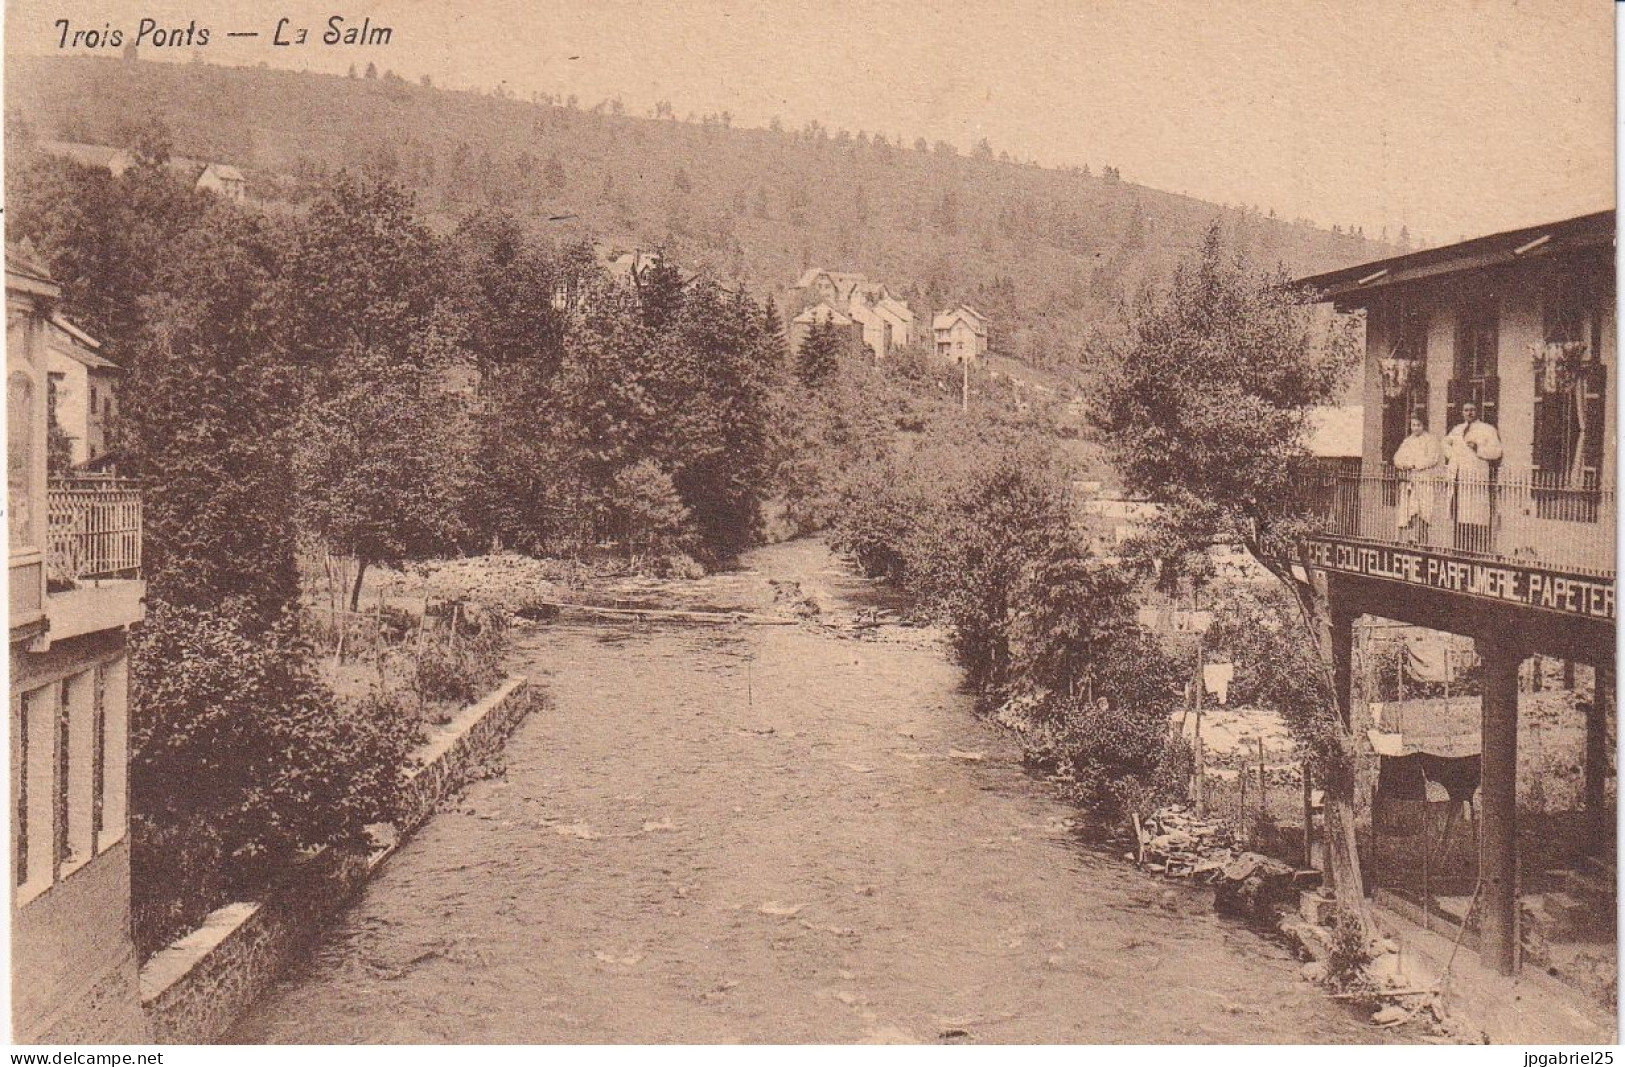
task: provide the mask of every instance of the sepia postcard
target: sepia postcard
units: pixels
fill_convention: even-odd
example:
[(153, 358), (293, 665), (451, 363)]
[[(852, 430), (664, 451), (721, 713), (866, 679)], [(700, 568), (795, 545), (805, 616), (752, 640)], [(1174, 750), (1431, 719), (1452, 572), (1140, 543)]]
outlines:
[(1618, 1042), (1616, 12), (1603, 0), (1045, 0), (681, 2), (6, 0), (3, 55), (9, 605), (9, 1023), (14, 1044), (67, 1048), (211, 1045), (1512, 1045), (1593, 1048)]

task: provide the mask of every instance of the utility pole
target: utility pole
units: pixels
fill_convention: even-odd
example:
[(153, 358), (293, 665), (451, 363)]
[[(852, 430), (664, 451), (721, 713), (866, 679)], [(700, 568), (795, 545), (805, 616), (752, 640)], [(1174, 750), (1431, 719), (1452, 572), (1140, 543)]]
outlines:
[(1194, 776), (1193, 791), (1193, 802), (1197, 817), (1205, 817), (1205, 765), (1202, 734), (1201, 735), (1204, 680), (1202, 674), (1202, 664), (1203, 654), (1200, 633), (1196, 642), (1194, 692), (1194, 707), (1195, 715), (1193, 749)]

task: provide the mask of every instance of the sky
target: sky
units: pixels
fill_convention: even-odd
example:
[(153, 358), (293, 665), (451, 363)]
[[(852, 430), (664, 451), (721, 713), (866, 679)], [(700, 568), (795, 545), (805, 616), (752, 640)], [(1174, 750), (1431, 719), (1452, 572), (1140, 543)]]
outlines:
[[(1284, 216), (1396, 235), (1402, 224), (1434, 244), (1611, 207), (1615, 199), (1615, 14), (1610, 0), (934, 0), (526, 0), (282, 0), (277, 4), (231, 0), (5, 0), (7, 52), (60, 53), (58, 18), (78, 28), (135, 30), (141, 18), (212, 29), (205, 61), (343, 73), (370, 61), (413, 80), (424, 74), (445, 87), (578, 96), (584, 107), (617, 96), (636, 115), (668, 100), (679, 115), (730, 112), (735, 125), (806, 124), (949, 141), (967, 150), (985, 136), (996, 150), (1046, 165), (1115, 165), (1126, 180), (1223, 203), (1256, 205)], [(330, 47), (315, 43), (333, 12), (393, 29), (387, 47)], [(279, 49), (270, 42), (279, 15), (312, 29), (310, 44)], [(259, 31), (259, 38), (225, 38), (227, 30)], [(192, 58), (184, 47), (165, 57)]]

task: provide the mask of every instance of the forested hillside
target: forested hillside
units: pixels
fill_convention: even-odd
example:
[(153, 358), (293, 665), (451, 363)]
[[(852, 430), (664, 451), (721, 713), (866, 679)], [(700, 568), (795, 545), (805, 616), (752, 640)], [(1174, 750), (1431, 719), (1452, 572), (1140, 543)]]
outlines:
[(22, 137), (118, 145), (149, 117), (168, 124), (179, 156), (237, 164), (248, 173), (252, 195), (267, 199), (298, 198), (305, 179), (339, 168), (361, 169), (412, 187), (430, 221), (446, 227), (479, 206), (505, 207), (565, 241), (589, 238), (614, 247), (666, 247), (678, 260), (725, 280), (742, 280), (760, 297), (784, 290), (809, 265), (866, 272), (902, 291), (920, 313), (965, 299), (992, 317), (994, 350), (1036, 366), (1083, 365), (1090, 336), (1113, 325), (1120, 301), (1197, 248), (1210, 224), (1219, 219), (1227, 246), (1263, 264), (1304, 272), (1334, 268), (1397, 250), (1356, 234), (1275, 218), (1267, 205), (1222, 206), (1134, 185), (1108, 164), (1062, 171), (1008, 161), (986, 144), (965, 155), (946, 145), (811, 126), (797, 131), (732, 128), (728, 115), (681, 118), (667, 105), (658, 117), (633, 117), (618, 102), (526, 101), (410, 84), (390, 74), (349, 78), (272, 70), (82, 58), (17, 59), (6, 72), (9, 104)]

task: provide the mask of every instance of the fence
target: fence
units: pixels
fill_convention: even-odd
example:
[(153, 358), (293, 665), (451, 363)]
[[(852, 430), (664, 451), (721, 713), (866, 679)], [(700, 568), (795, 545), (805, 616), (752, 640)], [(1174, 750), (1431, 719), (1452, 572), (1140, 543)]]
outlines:
[(1615, 573), (1615, 488), (1607, 484), (1573, 484), (1560, 476), (1538, 473), (1486, 478), (1451, 478), (1443, 468), (1420, 472), (1405, 472), (1386, 466), (1357, 472), (1319, 472), (1305, 476), (1300, 502), (1324, 524), (1325, 533), (1496, 561), (1606, 576)]
[(65, 584), (79, 581), (139, 576), (142, 559), (142, 498), (136, 483), (124, 479), (92, 477), (52, 479), (48, 492), (48, 577), (51, 582)]

